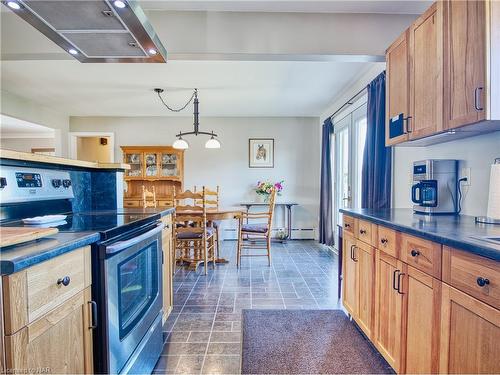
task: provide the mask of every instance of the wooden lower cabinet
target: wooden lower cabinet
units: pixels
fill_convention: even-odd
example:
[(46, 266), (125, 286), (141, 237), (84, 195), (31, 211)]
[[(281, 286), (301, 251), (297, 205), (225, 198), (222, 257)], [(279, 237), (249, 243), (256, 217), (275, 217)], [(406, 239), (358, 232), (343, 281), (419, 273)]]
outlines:
[(405, 330), (406, 341), (405, 366), (404, 372), (414, 374), (426, 374), (439, 372), (439, 356), (441, 289), (441, 281), (410, 266), (405, 266), (401, 289), (403, 290), (405, 301), (404, 305), (405, 309), (406, 331)]
[(357, 263), (353, 255), (355, 250), (356, 242), (354, 238), (350, 235), (344, 234), (344, 239), (343, 250), (344, 254), (343, 259), (343, 288), (342, 299), (343, 305), (348, 312), (353, 317), (357, 315), (357, 301), (358, 279), (358, 270)]
[(7, 371), (25, 373), (29, 372), (62, 374), (79, 373), (93, 373), (92, 348), (92, 337), (90, 305), (91, 292), (89, 287), (68, 300), (53, 310), (12, 335), (5, 336), (6, 365)]
[(172, 222), (170, 215), (161, 219), (165, 225), (162, 235), (162, 244), (163, 256), (162, 261), (163, 267), (162, 272), (163, 282), (162, 286), (163, 292), (163, 313), (162, 322), (165, 323), (173, 307), (173, 291), (172, 268)]
[(403, 318), (403, 294), (397, 290), (398, 276), (403, 271), (403, 263), (392, 257), (377, 249), (376, 254), (376, 284), (375, 303), (375, 329), (373, 342), (377, 348), (394, 370), (399, 374), (402, 370), (402, 366), (404, 350), (404, 343), (402, 342)]
[(463, 373), (474, 374), (483, 373), (496, 374), (500, 373), (500, 311), (448, 285), (443, 283), (442, 288), (442, 303), (440, 357), (440, 373)]
[(354, 318), (358, 324), (369, 338), (373, 337), (374, 317), (375, 291), (375, 249), (372, 247), (360, 241), (356, 241), (355, 258), (357, 261), (357, 313)]

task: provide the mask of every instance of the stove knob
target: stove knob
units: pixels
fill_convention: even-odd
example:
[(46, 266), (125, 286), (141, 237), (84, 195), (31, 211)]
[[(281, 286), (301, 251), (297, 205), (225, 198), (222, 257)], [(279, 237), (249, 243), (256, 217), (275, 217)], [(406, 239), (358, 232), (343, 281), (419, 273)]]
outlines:
[(64, 179), (62, 183), (63, 183), (63, 187), (65, 188), (69, 188), (71, 185), (72, 184), (70, 179)]
[(52, 179), (52, 185), (54, 188), (58, 188), (60, 187), (62, 183), (61, 179)]
[(0, 188), (2, 188), (2, 189), (7, 186), (7, 179), (4, 177), (0, 177)]

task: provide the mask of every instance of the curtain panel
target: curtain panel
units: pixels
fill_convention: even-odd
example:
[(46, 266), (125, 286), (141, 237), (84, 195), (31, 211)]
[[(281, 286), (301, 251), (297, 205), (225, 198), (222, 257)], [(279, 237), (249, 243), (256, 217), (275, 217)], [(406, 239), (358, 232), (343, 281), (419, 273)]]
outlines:
[(319, 237), (319, 242), (329, 246), (333, 246), (335, 241), (334, 239), (333, 216), (333, 182), (331, 157), (332, 147), (331, 142), (333, 130), (333, 125), (330, 117), (324, 121), (322, 135), (321, 166), (320, 204)]
[(386, 72), (384, 71), (371, 82), (367, 87), (368, 100), (367, 107), (367, 128), (365, 148), (363, 156), (361, 193), (362, 199), (361, 208), (380, 209), (391, 208), (391, 191), (392, 161), (391, 156), (392, 148), (385, 146), (385, 137), (386, 97), (385, 93), (386, 87)]

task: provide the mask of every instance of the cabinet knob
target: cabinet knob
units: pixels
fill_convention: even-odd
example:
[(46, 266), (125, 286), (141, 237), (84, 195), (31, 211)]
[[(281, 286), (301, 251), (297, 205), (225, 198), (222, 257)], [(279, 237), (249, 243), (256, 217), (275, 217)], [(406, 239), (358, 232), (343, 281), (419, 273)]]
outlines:
[(368, 232), (364, 229), (360, 229), (360, 234), (365, 234)]
[(412, 251), (411, 249), (411, 255), (412, 257), (416, 257), (421, 254), (420, 253), (418, 250), (413, 249)]
[(388, 243), (388, 239), (387, 238), (383, 238), (380, 240), (383, 245), (386, 245)]
[(485, 285), (489, 285), (490, 283), (489, 279), (481, 277), (478, 277), (477, 279), (477, 283), (480, 287), (484, 287)]
[(350, 224), (346, 223), (344, 225), (345, 228), (350, 228)]
[(57, 281), (57, 285), (61, 285), (62, 284), (63, 286), (67, 286), (69, 285), (71, 280), (69, 276), (64, 276), (63, 278), (59, 278)]

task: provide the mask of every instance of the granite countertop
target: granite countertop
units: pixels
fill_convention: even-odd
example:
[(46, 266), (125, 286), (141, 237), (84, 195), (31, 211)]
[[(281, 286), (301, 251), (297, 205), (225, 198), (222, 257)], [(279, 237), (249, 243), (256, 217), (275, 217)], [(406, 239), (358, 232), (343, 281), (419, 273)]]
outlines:
[(431, 216), (419, 214), (414, 214), (412, 209), (387, 209), (383, 210), (363, 209), (340, 209), (340, 212), (359, 218), (374, 222), (399, 231), (420, 237), (495, 260), (500, 262), (500, 243), (496, 243), (480, 239), (483, 237), (500, 237), (500, 227), (495, 225), (487, 224), (476, 224), (474, 216), (460, 215), (437, 215)]
[[(60, 232), (54, 235), (37, 240), (2, 248), (0, 250), (0, 271), (1, 275), (8, 275), (71, 251), (84, 246), (97, 242), (100, 238), (99, 232), (95, 231), (87, 231), (85, 232)], [(165, 207), (163, 208), (124, 208), (102, 211), (103, 213), (132, 214), (143, 214), (146, 216), (151, 216), (158, 215), (162, 217), (172, 213), (175, 209), (171, 207)], [(95, 214), (101, 211), (94, 211)]]
[(1, 248), (0, 259), (0, 269), (1, 275), (8, 275), (71, 251), (84, 246), (89, 245), (99, 240), (100, 236), (98, 232), (80, 232), (76, 233), (62, 232), (41, 239), (7, 247)]

